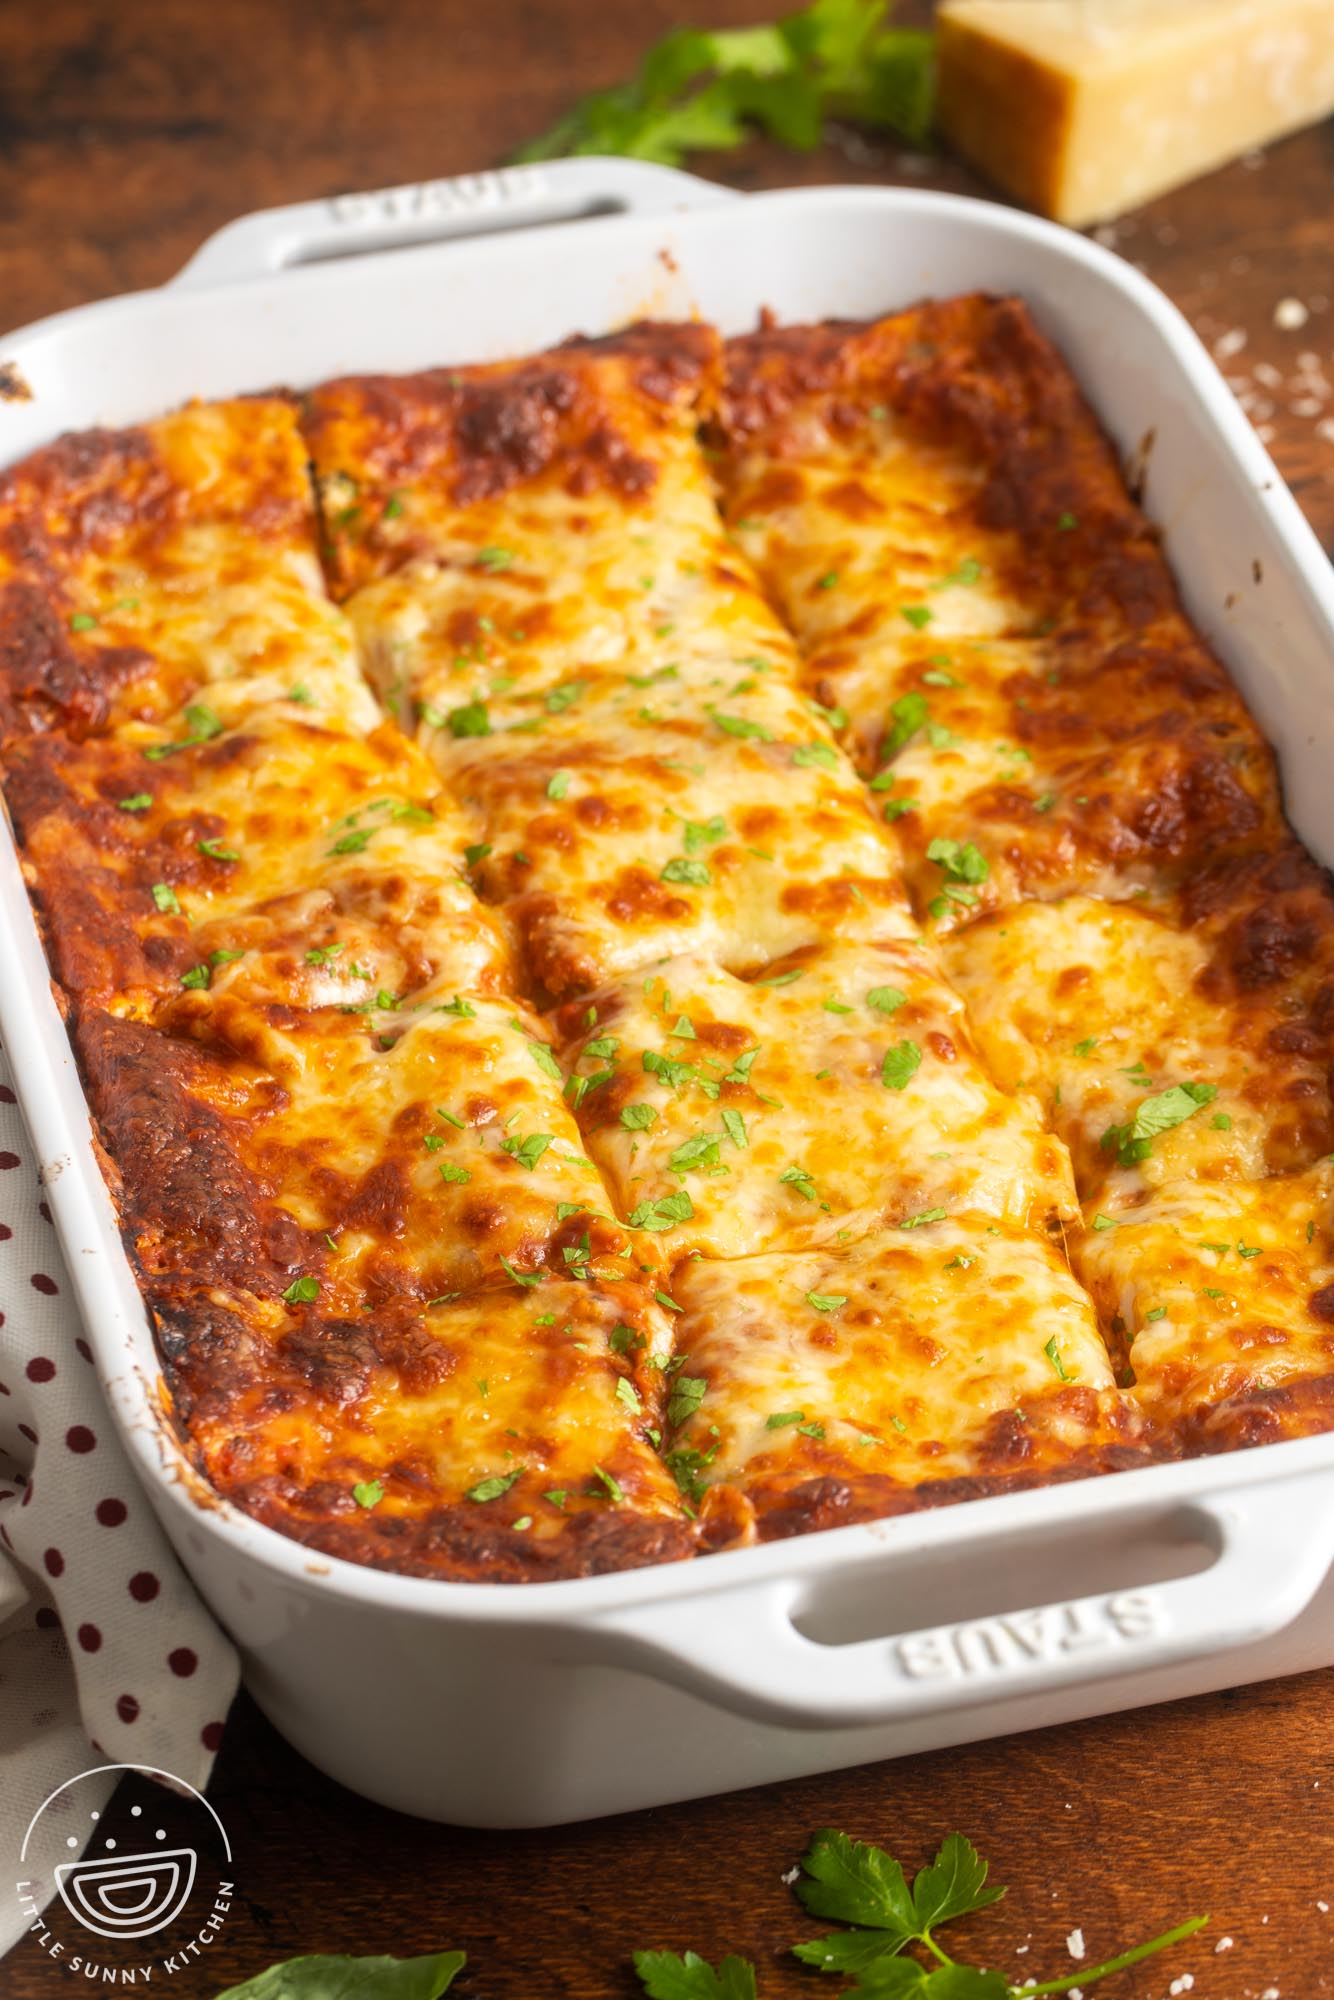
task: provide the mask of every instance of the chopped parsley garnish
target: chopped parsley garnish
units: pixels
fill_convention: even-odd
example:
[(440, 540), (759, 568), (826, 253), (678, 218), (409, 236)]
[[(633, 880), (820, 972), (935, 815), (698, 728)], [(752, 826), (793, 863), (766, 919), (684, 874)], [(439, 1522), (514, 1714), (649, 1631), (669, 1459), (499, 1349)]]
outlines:
[(1101, 1232), (1112, 1229), (1118, 1226), (1116, 1221), (1102, 1213), (1097, 1213), (1094, 1218), (1092, 1226), (1095, 1232)]
[(452, 709), (445, 714), (445, 722), (451, 734), (457, 739), (486, 737), (492, 733), (489, 713), (485, 703), (478, 698)]
[(889, 761), (929, 720), (929, 706), (925, 697), (916, 692), (910, 692), (898, 698), (891, 704), (890, 713), (893, 718), (893, 725), (881, 748), (882, 761)]
[(470, 869), (490, 855), (493, 849), (490, 843), (475, 843), (465, 847), (464, 854), (465, 863)]
[(1065, 1384), (1077, 1378), (1065, 1368), (1056, 1336), (1054, 1334), (1045, 1345), (1043, 1351), (1060, 1381)]
[(800, 1410), (773, 1413), (766, 1418), (766, 1428), (776, 1430), (800, 1424), (804, 1421), (804, 1411)]
[(847, 1295), (810, 1291), (805, 1294), (807, 1304), (814, 1310), (821, 1313), (829, 1313), (835, 1311), (847, 1302)]
[(516, 1138), (507, 1138), (502, 1143), (502, 1150), (517, 1160), (519, 1164), (530, 1171), (535, 1168), (544, 1154), (553, 1142), (553, 1134), (535, 1133), (521, 1141)]
[(160, 913), (181, 914), (181, 906), (175, 890), (171, 885), (159, 882), (152, 885), (151, 894), (155, 906)]
[(571, 780), (569, 772), (565, 770), (557, 770), (549, 779), (546, 789), (546, 794), (549, 799), (559, 801), (567, 795)]
[(197, 851), (207, 858), (222, 862), (237, 862), (242, 858), (237, 850), (224, 847), (219, 839), (202, 839), (196, 842)]
[(208, 742), (222, 733), (224, 724), (211, 709), (201, 704), (192, 704), (185, 708), (184, 715), (188, 733), (183, 737), (168, 743), (147, 747), (143, 753), (150, 761), (158, 761), (176, 752)]
[(791, 759), (795, 767), (804, 767), (818, 765), (833, 769), (838, 767), (838, 754), (832, 745), (822, 741), (816, 740), (807, 744), (795, 746)]
[(317, 1279), (309, 1275), (301, 1275), (280, 1295), (287, 1304), (313, 1303), (319, 1297), (320, 1287)]
[(138, 793), (118, 801), (118, 810), (133, 813), (141, 812), (150, 809), (153, 803), (153, 795), (146, 793)]
[(953, 586), (971, 587), (978, 582), (983, 574), (983, 565), (975, 558), (970, 556), (962, 559), (956, 569), (937, 580), (928, 587), (933, 591), (940, 591)]
[(922, 1060), (922, 1053), (918, 1044), (911, 1040), (906, 1039), (884, 1053), (881, 1071), (881, 1083), (887, 1090), (902, 1091), (919, 1068)]
[(678, 1428), (700, 1408), (708, 1388), (707, 1378), (689, 1376), (681, 1374), (674, 1379), (667, 1410), (668, 1420), (673, 1428)]
[(766, 742), (772, 740), (771, 733), (766, 726), (751, 719), (724, 714), (712, 707), (708, 712), (717, 726), (727, 734), (736, 738), (757, 740)]
[(825, 573), (816, 582), (816, 588), (822, 591), (832, 590), (839, 584), (840, 574), (836, 569)]
[(1090, 1037), (1077, 1042), (1074, 1046), (1073, 1052), (1076, 1056), (1085, 1057), (1092, 1053), (1099, 1046), (1097, 1037)]
[(522, 1476), (527, 1467), (521, 1465), (508, 1472), (491, 1475), (483, 1479), (467, 1490), (466, 1497), (477, 1503), (486, 1503), (502, 1496), (510, 1490)]
[(95, 616), (85, 613), (80, 613), (72, 616), (69, 620), (69, 629), (74, 632), (84, 632), (95, 628), (99, 621)]
[(695, 1213), (690, 1195), (684, 1189), (673, 1194), (646, 1201), (637, 1206), (627, 1219), (630, 1228), (652, 1233), (666, 1231), (693, 1217)]
[(988, 878), (990, 870), (987, 860), (973, 843), (960, 843), (954, 840), (937, 838), (930, 842), (927, 849), (927, 859), (939, 867), (948, 879), (969, 884), (981, 883)]
[(544, 706), (549, 714), (558, 714), (564, 712), (577, 703), (586, 689), (586, 682), (581, 679), (575, 679), (550, 690), (545, 697)]
[(714, 843), (723, 838), (727, 830), (725, 820), (718, 814), (702, 822), (686, 820), (683, 825), (683, 842), (687, 855), (694, 855), (705, 845)]
[(622, 1126), (631, 1130), (648, 1130), (656, 1121), (658, 1114), (655, 1108), (645, 1103), (632, 1103), (622, 1107), (619, 1117)]
[(781, 1184), (791, 1186), (802, 1199), (812, 1202), (818, 1200), (818, 1192), (814, 1181), (805, 1169), (795, 1164), (786, 1168), (778, 1177)]
[(667, 862), (661, 872), (661, 881), (671, 884), (681, 884), (700, 887), (709, 885), (712, 880), (709, 868), (704, 862), (689, 858), (675, 857)]
[(364, 828), (352, 831), (342, 836), (328, 851), (330, 856), (340, 856), (362, 852), (366, 849), (375, 830), (374, 828)]
[(1188, 1081), (1171, 1087), (1142, 1100), (1132, 1119), (1122, 1125), (1111, 1125), (1103, 1135), (1101, 1142), (1104, 1149), (1116, 1151), (1119, 1164), (1129, 1168), (1149, 1157), (1156, 1137), (1182, 1124), (1217, 1096), (1216, 1086)]
[[(906, 995), (898, 988), (888, 985), (874, 987), (866, 994), (866, 1004), (873, 1009), (890, 1016), (906, 1003)], [(851, 1011), (841, 1009), (837, 1011)]]
[(476, 1010), (467, 1000), (456, 994), (450, 1001), (437, 1004), (435, 1011), (465, 1019), (476, 1019)]
[(721, 1112), (721, 1119), (728, 1136), (737, 1148), (746, 1148), (749, 1143), (747, 1130), (744, 1118), (741, 1113), (730, 1107), (724, 1107)]
[(898, 1226), (902, 1231), (927, 1225), (946, 1218), (948, 1213), (946, 1208), (938, 1206), (921, 1212), (901, 1220)]
[(592, 1469), (594, 1477), (601, 1483), (613, 1505), (620, 1506), (624, 1504), (624, 1492), (614, 1476), (599, 1465), (595, 1465)]
[(548, 1045), (528, 1039), (527, 1046), (537, 1067), (558, 1083), (564, 1080), (558, 1063)]
[(500, 1264), (512, 1281), (526, 1288), (531, 1288), (541, 1284), (541, 1272), (523, 1273), (519, 1272), (505, 1256), (501, 1255), (499, 1259)]
[(1147, 1311), (1144, 1316), (1145, 1323), (1155, 1323), (1165, 1317), (1167, 1309), (1161, 1305)]
[(352, 1488), (352, 1497), (358, 1506), (365, 1509), (373, 1509), (384, 1496), (384, 1488), (380, 1481), (376, 1480), (354, 1484)]
[(900, 607), (900, 616), (916, 630), (923, 630), (931, 621), (933, 615), (929, 607), (922, 605)]
[(488, 546), (479, 550), (475, 559), (477, 567), (489, 573), (496, 573), (510, 568), (516, 559), (514, 551), (498, 546)]
[(637, 1415), (642, 1413), (642, 1399), (638, 1391), (628, 1377), (619, 1377), (616, 1389), (616, 1398), (627, 1406), (631, 1413)]
[(184, 988), (195, 990), (208, 989), (211, 979), (211, 972), (208, 965), (200, 963), (181, 976), (180, 984)]

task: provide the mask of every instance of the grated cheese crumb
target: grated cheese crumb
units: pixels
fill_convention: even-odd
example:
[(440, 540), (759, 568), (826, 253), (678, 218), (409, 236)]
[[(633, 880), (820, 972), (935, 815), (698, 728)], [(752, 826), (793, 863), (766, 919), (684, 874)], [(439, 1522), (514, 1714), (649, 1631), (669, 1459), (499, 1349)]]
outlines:
[(1194, 1975), (1188, 1972), (1180, 1975), (1171, 1982), (1169, 1989), (1169, 1996), (1177, 1996), (1192, 1990), (1194, 1986)]
[(1221, 1954), (1223, 1952), (1232, 1949), (1234, 1945), (1234, 1939), (1229, 1935), (1225, 1935), (1219, 1939), (1214, 1948), (1215, 1953)]
[(781, 1874), (780, 1879), (785, 1885), (790, 1886), (797, 1881), (801, 1873), (800, 1865), (798, 1864)]
[(1076, 1928), (1069, 1933), (1066, 1940), (1067, 1950), (1073, 1959), (1079, 1960), (1084, 1958), (1086, 1949), (1082, 1928)]
[(1290, 331), (1299, 330), (1305, 326), (1309, 318), (1309, 310), (1303, 302), (1293, 297), (1281, 299), (1274, 310), (1273, 323), (1279, 330)]
[(1233, 328), (1220, 336), (1214, 344), (1213, 351), (1216, 360), (1228, 360), (1240, 352), (1246, 346), (1248, 337), (1246, 331), (1241, 328)]

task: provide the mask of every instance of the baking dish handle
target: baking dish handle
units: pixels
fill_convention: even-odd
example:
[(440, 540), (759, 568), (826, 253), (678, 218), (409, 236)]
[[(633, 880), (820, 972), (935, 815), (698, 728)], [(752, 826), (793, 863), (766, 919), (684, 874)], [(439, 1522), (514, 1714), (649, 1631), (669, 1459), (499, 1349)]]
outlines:
[[(1246, 1647), (1287, 1627), (1304, 1610), (1334, 1564), (1334, 1512), (1324, 1480), (1285, 1480), (1179, 1504), (1161, 1523), (1166, 1534), (1212, 1546), (1215, 1560), (1196, 1574), (1103, 1594), (848, 1643), (822, 1643), (799, 1629), (818, 1596), (811, 1579), (779, 1575), (736, 1592), (706, 1589), (683, 1601), (629, 1608), (597, 1621), (600, 1634), (613, 1633), (620, 1660), (749, 1719), (799, 1729), (844, 1728), (946, 1713), (1138, 1675)], [(892, 1591), (895, 1557), (887, 1550), (885, 1562), (862, 1571), (869, 1602)]]
[(616, 214), (664, 214), (736, 200), (736, 192), (671, 168), (640, 160), (589, 156), (369, 191), (261, 211), (239, 218), (208, 238), (172, 282), (172, 286), (194, 288), (271, 275), (289, 267), (448, 240), (467, 239), (517, 228)]

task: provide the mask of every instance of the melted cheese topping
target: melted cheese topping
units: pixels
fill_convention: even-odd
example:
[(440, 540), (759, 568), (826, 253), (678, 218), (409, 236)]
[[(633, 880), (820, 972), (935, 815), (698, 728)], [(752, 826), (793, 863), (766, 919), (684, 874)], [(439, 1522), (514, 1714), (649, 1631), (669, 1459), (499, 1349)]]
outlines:
[(966, 298), (859, 328), (765, 330), (724, 350), (711, 329), (642, 327), (514, 364), (329, 383), (298, 405), (276, 397), (192, 409), (142, 430), (65, 439), (0, 477), (0, 721), (9, 801), (180, 1421), (201, 1471), (261, 1519), (326, 1551), (436, 1577), (573, 1576), (1334, 1423), (1334, 1290), (1329, 1229), (1334, 922), (1329, 885), (1284, 830), (1270, 757), (1227, 679), (1185, 623), (1158, 549), (1072, 381), (1015, 302)]
[(1075, 897), (1058, 904), (1025, 904), (976, 925), (945, 946), (945, 964), (967, 1007), (986, 1060), (1003, 1087), (1033, 1096), (1071, 1150), (1082, 1195), (1120, 1200), (1168, 1181), (1255, 1179), (1308, 1164), (1332, 1144), (1325, 1068), (1308, 1035), (1281, 1034), (1292, 1023), (1291, 992), (1222, 991), (1210, 937), (1131, 906)]
[[(1135, 1204), (1114, 1203), (1078, 1242), (1075, 1267), (1108, 1321), (1125, 1332), (1140, 1403), (1162, 1424), (1185, 1424), (1196, 1445), (1208, 1438), (1214, 1416), (1270, 1392), (1325, 1380), (1334, 1374), (1334, 1238), (1331, 1234), (1332, 1170), (1327, 1162), (1305, 1174), (1222, 1184), (1186, 1178), (1166, 1181)], [(1305, 1415), (1299, 1398), (1283, 1430), (1289, 1435), (1328, 1427), (1329, 1409), (1314, 1401)]]
[[(672, 1390), (673, 1459), (727, 1539), (753, 1532), (789, 1532), (804, 1509), (817, 1516), (830, 1482), (837, 1488), (840, 1519), (901, 1510), (923, 1484), (963, 1482), (957, 1498), (989, 1476), (1048, 1477), (1114, 1441), (1130, 1454), (1144, 1446), (1144, 1427), (1117, 1392), (1091, 1305), (1054, 1248), (1035, 1236), (965, 1217), (885, 1233), (855, 1246), (683, 1266), (676, 1292), (685, 1309), (677, 1341), (686, 1358)], [(780, 1529), (765, 1517), (780, 1507), (788, 1518)]]
[[(724, 411), (726, 514), (802, 646), (810, 685), (845, 717), (849, 739), (897, 825), (918, 916), (946, 932), (1018, 897), (1171, 890), (1187, 872), (1229, 849), (1283, 836), (1272, 760), (1231, 685), (1181, 617), (1166, 570), (1073, 383), (1014, 302), (970, 298), (922, 308), (864, 328), (775, 329), (732, 344)], [(962, 884), (941, 873), (931, 847), (973, 845), (986, 869)]]
[(737, 1257), (774, 1247), (849, 1239), (943, 1206), (1025, 1226), (1076, 1213), (1066, 1151), (991, 1083), (973, 1052), (961, 1005), (919, 949), (884, 943), (815, 948), (747, 984), (704, 958), (683, 958), (568, 1007), (561, 1018), (576, 1038), (564, 1045), (587, 1143), (623, 1215), (640, 1216), (672, 1256)]

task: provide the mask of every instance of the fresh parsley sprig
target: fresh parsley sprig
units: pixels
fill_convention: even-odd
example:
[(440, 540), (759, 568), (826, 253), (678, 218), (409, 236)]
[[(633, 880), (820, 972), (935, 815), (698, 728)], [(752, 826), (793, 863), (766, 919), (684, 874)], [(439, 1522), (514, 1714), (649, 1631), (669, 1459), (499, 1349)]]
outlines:
[[(938, 1928), (998, 1902), (1006, 1890), (987, 1883), (988, 1865), (962, 1834), (950, 1834), (934, 1857), (909, 1883), (901, 1864), (884, 1849), (826, 1828), (815, 1836), (801, 1865), (807, 1879), (796, 1882), (796, 1893), (808, 1912), (848, 1926), (792, 1948), (797, 1959), (822, 1971), (856, 1978), (839, 2000), (1020, 2000), (1081, 1990), (1196, 1934), (1209, 1920), (1196, 1916), (1103, 1962), (1045, 1982), (1014, 1985), (999, 1971), (966, 1965), (951, 1958), (934, 1935)], [(716, 1971), (695, 1953), (636, 1952), (634, 1964), (650, 2000), (758, 2000), (755, 1969), (747, 1960), (727, 1956)], [(910, 1945), (921, 1945), (935, 1963), (903, 1955)]]
[(622, 154), (676, 166), (693, 152), (736, 149), (756, 128), (781, 145), (808, 152), (819, 144), (825, 120), (831, 116), (897, 133), (914, 145), (925, 144), (930, 133), (934, 101), (933, 39), (928, 33), (888, 26), (892, 0), (816, 0), (773, 24), (723, 31), (679, 28), (650, 49), (631, 81), (584, 98), (549, 131), (520, 149), (513, 157), (522, 163), (576, 154)]

